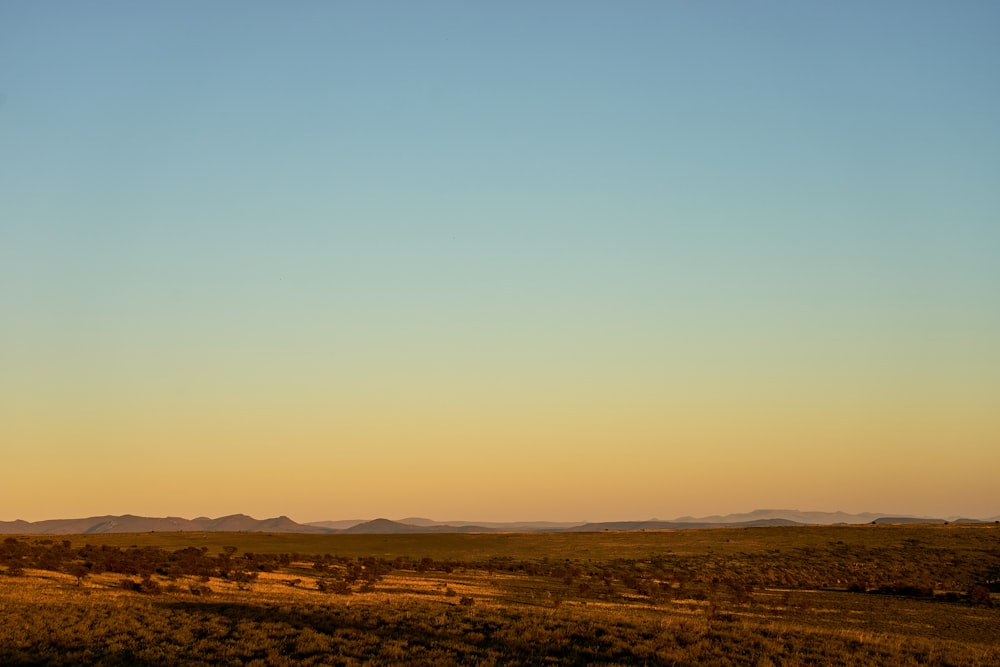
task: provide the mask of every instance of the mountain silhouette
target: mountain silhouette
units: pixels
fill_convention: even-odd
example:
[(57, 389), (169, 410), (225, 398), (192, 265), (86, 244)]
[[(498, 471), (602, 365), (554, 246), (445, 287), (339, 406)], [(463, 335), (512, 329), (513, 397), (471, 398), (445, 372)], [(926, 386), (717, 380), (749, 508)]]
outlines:
[[(112, 533), (175, 532), (245, 532), (345, 534), (485, 533), (490, 532), (578, 532), (693, 529), (697, 528), (848, 524), (943, 523), (946, 519), (870, 513), (851, 514), (842, 512), (805, 512), (797, 510), (763, 509), (747, 513), (698, 517), (683, 517), (670, 521), (657, 520), (590, 522), (441, 522), (426, 518), (412, 517), (396, 521), (383, 518), (368, 520), (320, 521), (306, 524), (298, 523), (284, 515), (265, 519), (256, 519), (242, 513), (215, 518), (145, 517), (127, 514), (116, 516), (109, 515), (75, 519), (55, 519), (32, 522), (22, 520), (0, 521), (0, 534), (82, 535)], [(981, 520), (970, 518), (951, 519), (959, 523), (992, 522), (1000, 518), (992, 517)]]

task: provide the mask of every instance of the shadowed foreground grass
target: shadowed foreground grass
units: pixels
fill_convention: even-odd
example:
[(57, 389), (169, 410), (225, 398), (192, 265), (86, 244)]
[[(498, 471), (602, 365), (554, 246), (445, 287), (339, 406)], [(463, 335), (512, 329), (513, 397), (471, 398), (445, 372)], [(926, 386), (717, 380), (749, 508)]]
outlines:
[(10, 539), (5, 542), (0, 567), (0, 664), (218, 664), (222, 665), (473, 664), (1000, 665), (1000, 610), (993, 606), (1000, 574), (1000, 529), (994, 526), (881, 526), (704, 530), (663, 533), (353, 536), (215, 534), (199, 548), (196, 534), (162, 534)]

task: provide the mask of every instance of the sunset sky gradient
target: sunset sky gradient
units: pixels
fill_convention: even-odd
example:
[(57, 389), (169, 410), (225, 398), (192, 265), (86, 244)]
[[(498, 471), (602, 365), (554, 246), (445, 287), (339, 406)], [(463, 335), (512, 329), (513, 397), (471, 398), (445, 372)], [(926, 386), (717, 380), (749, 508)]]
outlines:
[(295, 520), (421, 516), (474, 520), (613, 520), (736, 512), (765, 507), (984, 517), (1000, 514), (1000, 2), (793, 2), (45, 2), (5, 0), (0, 10), (0, 521), (114, 514), (291, 516)]

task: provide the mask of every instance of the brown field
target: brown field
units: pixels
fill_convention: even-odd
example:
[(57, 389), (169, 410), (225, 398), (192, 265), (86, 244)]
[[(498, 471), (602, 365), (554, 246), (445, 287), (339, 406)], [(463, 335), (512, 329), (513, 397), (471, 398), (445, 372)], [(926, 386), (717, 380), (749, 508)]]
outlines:
[(0, 545), (0, 664), (215, 665), (478, 664), (829, 665), (1000, 665), (1000, 525), (923, 525), (716, 529), (660, 532), (446, 535), (398, 535), (144, 534), (7, 538)]

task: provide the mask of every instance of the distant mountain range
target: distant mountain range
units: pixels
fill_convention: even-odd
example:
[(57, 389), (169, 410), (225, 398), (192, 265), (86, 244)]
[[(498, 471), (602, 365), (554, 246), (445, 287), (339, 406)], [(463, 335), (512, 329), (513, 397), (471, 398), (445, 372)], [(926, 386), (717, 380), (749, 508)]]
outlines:
[(762, 509), (747, 513), (701, 517), (683, 517), (669, 521), (654, 519), (635, 521), (597, 522), (475, 522), (461, 521), (441, 522), (425, 518), (411, 517), (396, 521), (386, 519), (325, 521), (300, 524), (285, 516), (259, 520), (243, 514), (231, 515), (214, 519), (205, 517), (190, 519), (175, 517), (154, 518), (130, 515), (34, 521), (0, 521), (0, 534), (48, 534), (52, 535), (159, 532), (246, 532), (344, 534), (480, 533), (487, 532), (580, 532), (685, 529), (715, 527), (743, 527), (844, 524), (941, 523), (982, 523), (1000, 521), (1000, 516), (984, 519), (895, 516), (873, 513), (850, 514), (841, 512), (804, 512), (796, 510)]
[(260, 520), (241, 514), (237, 514), (214, 519), (203, 517), (188, 519), (175, 517), (155, 518), (130, 515), (114, 516), (104, 516), (76, 519), (59, 519), (34, 522), (18, 521), (6, 522), (0, 521), (0, 534), (85, 534), (163, 532), (265, 532), (288, 533), (323, 533), (332, 532), (321, 528), (297, 523), (286, 516)]

